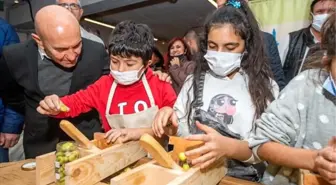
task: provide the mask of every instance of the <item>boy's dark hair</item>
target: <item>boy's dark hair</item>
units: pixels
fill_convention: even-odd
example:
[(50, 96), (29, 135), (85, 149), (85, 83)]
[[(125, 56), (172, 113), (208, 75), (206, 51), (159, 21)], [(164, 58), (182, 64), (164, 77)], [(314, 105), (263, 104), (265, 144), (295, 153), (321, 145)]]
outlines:
[(109, 48), (109, 55), (118, 55), (124, 57), (129, 57), (133, 56), (142, 58), (145, 66), (151, 58), (154, 46), (154, 37), (150, 29), (147, 25), (143, 24), (138, 24), (132, 21), (124, 21), (119, 23), (112, 32), (110, 37)]

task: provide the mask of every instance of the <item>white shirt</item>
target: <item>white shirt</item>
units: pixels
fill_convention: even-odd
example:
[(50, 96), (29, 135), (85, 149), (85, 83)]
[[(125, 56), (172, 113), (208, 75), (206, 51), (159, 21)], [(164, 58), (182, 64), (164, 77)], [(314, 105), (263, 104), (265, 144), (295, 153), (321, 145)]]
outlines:
[(80, 27), (81, 35), (82, 37), (102, 44), (105, 46), (105, 44), (102, 39), (95, 35), (87, 31), (82, 27)]
[[(215, 113), (216, 117), (223, 115), (223, 113), (233, 118), (225, 123), (231, 131), (240, 135), (243, 139), (247, 138), (252, 130), (255, 117), (255, 109), (248, 88), (248, 76), (243, 72), (239, 72), (231, 79), (227, 78), (221, 79), (215, 77), (209, 73), (205, 74), (205, 79), (203, 93), (203, 105), (201, 109), (209, 113), (209, 111)], [(187, 114), (189, 110), (190, 103), (193, 99), (192, 77), (190, 75), (183, 86), (175, 104), (174, 109), (177, 115), (179, 122), (178, 133), (176, 134), (183, 137), (190, 134), (188, 125)], [(279, 88), (272, 79), (273, 90), (276, 98), (279, 92)], [(192, 118), (194, 110), (193, 110), (190, 118)]]

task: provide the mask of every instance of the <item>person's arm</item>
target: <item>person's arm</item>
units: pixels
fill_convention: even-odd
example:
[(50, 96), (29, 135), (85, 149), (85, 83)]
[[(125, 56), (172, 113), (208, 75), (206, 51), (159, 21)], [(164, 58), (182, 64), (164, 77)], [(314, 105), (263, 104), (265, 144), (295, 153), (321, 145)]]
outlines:
[(23, 89), (16, 81), (13, 77), (11, 73), (7, 64), (7, 54), (6, 47), (0, 60), (0, 98), (2, 98), (3, 103), (5, 107), (5, 108), (9, 108), (18, 113), (24, 115), (25, 107), (25, 103)]
[(304, 169), (312, 171), (314, 171), (315, 162), (314, 161), (318, 155), (318, 151), (316, 150), (300, 149), (302, 148), (295, 148), (278, 143), (274, 142), (267, 142), (259, 147), (258, 151), (258, 155), (260, 156), (262, 160), (267, 161), (273, 164), (279, 164), (279, 165), (291, 168), (295, 168)]
[[(180, 137), (184, 137), (190, 135), (189, 128), (189, 124), (187, 124), (191, 121), (188, 116), (190, 109), (191, 103), (194, 97), (192, 85), (193, 79), (190, 75), (189, 77), (187, 77), (186, 81), (182, 87), (182, 88), (178, 96), (173, 108), (177, 118), (178, 122), (178, 126), (177, 130), (173, 131), (177, 134), (176, 135)], [(190, 115), (191, 120), (192, 119), (193, 113), (193, 111)]]
[[(256, 122), (256, 130), (248, 140), (249, 145), (252, 149), (254, 158), (257, 162), (261, 159), (277, 165), (299, 168), (304, 168), (309, 169), (313, 161), (312, 161), (314, 153), (303, 149), (297, 149), (293, 148), (296, 144), (302, 125), (300, 117), (302, 109), (302, 106), (305, 106), (305, 97), (306, 95), (305, 90), (308, 84), (307, 78), (310, 74), (308, 71), (301, 74), (291, 81), (289, 85), (280, 93), (279, 99), (272, 102), (266, 110)], [(298, 156), (306, 161), (299, 160)]]
[(58, 118), (75, 117), (83, 113), (89, 112), (92, 108), (94, 108), (98, 109), (98, 107), (101, 102), (100, 103), (101, 94), (100, 92), (108, 89), (103, 88), (103, 86), (106, 85), (106, 81), (107, 81), (109, 77), (107, 76), (103, 76), (93, 84), (87, 87), (87, 89), (78, 91), (74, 94), (62, 97), (61, 100), (62, 103), (70, 109), (66, 112), (62, 112), (54, 117)]
[(274, 76), (274, 78), (278, 85), (280, 89), (280, 90), (284, 88), (286, 84), (284, 74), (278, 49), (276, 42), (272, 35), (267, 36), (268, 34), (266, 36), (265, 40), (266, 39), (267, 41), (266, 48), (268, 59), (270, 63), (270, 66)]
[(176, 82), (179, 87), (182, 87), (188, 75), (192, 74), (195, 68), (196, 64), (196, 63), (192, 61), (188, 61), (182, 66), (174, 65), (169, 67), (169, 72), (171, 76), (174, 81), (175, 82)]

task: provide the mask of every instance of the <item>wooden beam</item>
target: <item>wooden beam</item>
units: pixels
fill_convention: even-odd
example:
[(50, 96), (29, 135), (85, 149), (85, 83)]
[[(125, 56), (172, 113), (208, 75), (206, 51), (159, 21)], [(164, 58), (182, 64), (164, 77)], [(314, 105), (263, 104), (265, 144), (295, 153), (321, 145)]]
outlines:
[(46, 185), (55, 182), (56, 179), (55, 174), (55, 161), (56, 159), (55, 152), (52, 152), (50, 153), (36, 157), (36, 185)]
[(131, 142), (127, 143), (113, 146), (96, 153), (87, 156), (74, 161), (65, 165), (65, 172), (66, 176), (65, 178), (66, 184), (76, 185), (93, 184), (97, 183), (133, 163), (146, 156), (147, 154), (142, 148), (138, 142)]

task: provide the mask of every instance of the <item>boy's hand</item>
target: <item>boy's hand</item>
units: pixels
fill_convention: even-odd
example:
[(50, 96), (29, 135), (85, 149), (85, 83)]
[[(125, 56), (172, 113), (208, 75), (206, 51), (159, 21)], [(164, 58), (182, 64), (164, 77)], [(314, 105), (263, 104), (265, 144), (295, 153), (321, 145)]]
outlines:
[(160, 71), (155, 71), (153, 72), (155, 76), (156, 75), (161, 81), (169, 82), (167, 83), (172, 83), (171, 77), (166, 73), (164, 73)]
[(177, 117), (174, 111), (171, 107), (162, 107), (156, 115), (152, 126), (152, 129), (154, 133), (154, 135), (160, 138), (161, 138), (163, 134), (167, 134), (170, 126), (171, 126), (170, 123), (176, 128), (178, 127), (178, 124)]
[(40, 101), (39, 106), (37, 109), (37, 110), (40, 114), (47, 115), (53, 115), (51, 116), (57, 115), (61, 112), (68, 112), (69, 110), (69, 108), (64, 105), (61, 101), (59, 97), (56, 95), (49, 95), (51, 96), (46, 96), (44, 100)]
[(106, 139), (107, 143), (116, 143), (114, 142), (120, 143), (124, 143), (130, 141), (134, 141), (139, 140), (141, 136), (140, 132), (138, 132), (138, 129), (133, 129), (130, 128), (126, 129), (112, 129), (105, 134), (104, 138)]

